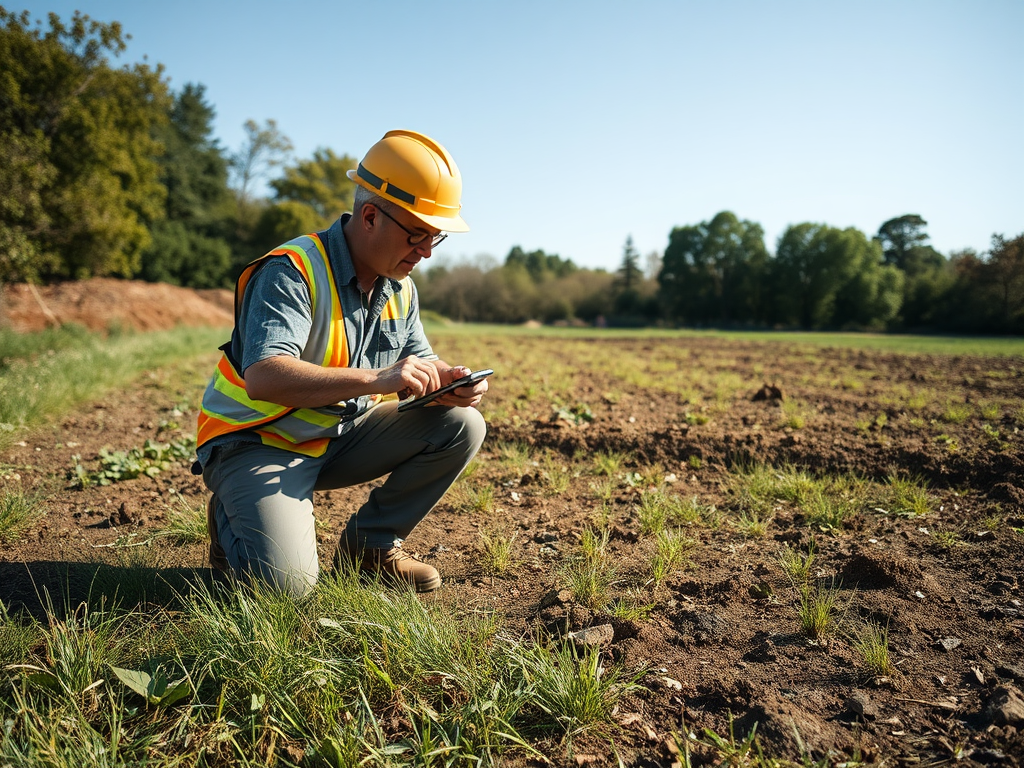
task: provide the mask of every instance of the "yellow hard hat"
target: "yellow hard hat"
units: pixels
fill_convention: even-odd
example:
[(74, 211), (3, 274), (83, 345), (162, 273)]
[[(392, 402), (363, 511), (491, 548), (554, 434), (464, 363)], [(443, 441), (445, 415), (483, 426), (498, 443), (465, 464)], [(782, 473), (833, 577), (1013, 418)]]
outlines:
[(346, 172), (350, 180), (408, 211), (425, 223), (437, 229), (450, 232), (465, 232), (470, 229), (460, 215), (462, 183), (461, 175), (453, 159), (444, 147), (432, 139), (420, 133), (404, 130), (392, 130), (370, 148), (356, 169)]

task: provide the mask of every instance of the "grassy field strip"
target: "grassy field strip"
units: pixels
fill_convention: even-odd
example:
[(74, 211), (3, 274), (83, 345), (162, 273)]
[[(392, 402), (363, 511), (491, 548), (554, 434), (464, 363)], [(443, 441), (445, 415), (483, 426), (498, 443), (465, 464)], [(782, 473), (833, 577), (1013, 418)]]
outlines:
[[(313, 595), (301, 603), (259, 587), (224, 591), (197, 585), (142, 584), (141, 569), (122, 582), (124, 598), (174, 605), (173, 610), (123, 610), (100, 603), (54, 613), (48, 626), (12, 618), (0, 610), (0, 661), (6, 663), (11, 687), (0, 701), (5, 726), (0, 737), (0, 756), (16, 765), (255, 765), (357, 765), (430, 764), (443, 755), (441, 764), (494, 765), (511, 749), (542, 758), (533, 744), (546, 738), (569, 739), (608, 721), (617, 702), (636, 687), (635, 679), (600, 665), (598, 652), (525, 643), (502, 635), (498, 616), (463, 611), (452, 605), (425, 606), (414, 594), (368, 588), (350, 574), (322, 579)], [(412, 737), (393, 738), (394, 725), (379, 713), (395, 714), (411, 727)]]
[(712, 339), (727, 344), (733, 342), (768, 342), (807, 347), (825, 347), (886, 351), (904, 354), (968, 355), (985, 356), (1024, 356), (1024, 339), (1016, 337), (966, 337), (922, 336), (891, 334), (804, 332), (784, 331), (734, 331), (675, 329), (581, 328), (567, 328), (551, 327), (529, 328), (521, 326), (482, 324), (440, 324), (427, 322), (424, 327), (432, 338), (444, 335), (522, 336), (529, 338), (606, 339)]
[(181, 360), (204, 355), (210, 356), (209, 369), (215, 364), (216, 348), (227, 339), (228, 332), (222, 328), (181, 328), (171, 331), (141, 334), (121, 334), (108, 337), (79, 333), (72, 336), (74, 344), (66, 343), (68, 336), (41, 335), (35, 338), (34, 348), (22, 347), (23, 356), (12, 359), (4, 358), (0, 373), (0, 446), (11, 441), (18, 428), (35, 426), (71, 411), (76, 406), (96, 399), (111, 388), (127, 386), (142, 373)]

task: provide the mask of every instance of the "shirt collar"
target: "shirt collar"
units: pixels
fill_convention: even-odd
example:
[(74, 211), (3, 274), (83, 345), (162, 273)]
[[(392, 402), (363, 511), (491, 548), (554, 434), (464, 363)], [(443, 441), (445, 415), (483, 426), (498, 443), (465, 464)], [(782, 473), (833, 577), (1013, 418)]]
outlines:
[[(321, 236), (326, 233), (327, 248), (337, 285), (351, 285), (356, 279), (356, 275), (350, 252), (344, 234), (343, 228), (346, 222), (353, 216), (349, 213), (345, 213)], [(385, 295), (389, 296), (401, 291), (403, 287), (401, 281), (390, 278), (386, 278), (383, 283), (383, 290)]]

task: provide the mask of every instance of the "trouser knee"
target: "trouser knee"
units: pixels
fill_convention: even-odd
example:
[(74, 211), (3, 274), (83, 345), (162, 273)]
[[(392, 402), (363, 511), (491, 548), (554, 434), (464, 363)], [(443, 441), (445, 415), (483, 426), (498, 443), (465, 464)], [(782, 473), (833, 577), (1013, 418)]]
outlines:
[(448, 440), (444, 447), (445, 450), (451, 450), (464, 456), (467, 460), (475, 455), (483, 443), (487, 430), (486, 423), (482, 415), (474, 408), (461, 407), (449, 409), (445, 415)]

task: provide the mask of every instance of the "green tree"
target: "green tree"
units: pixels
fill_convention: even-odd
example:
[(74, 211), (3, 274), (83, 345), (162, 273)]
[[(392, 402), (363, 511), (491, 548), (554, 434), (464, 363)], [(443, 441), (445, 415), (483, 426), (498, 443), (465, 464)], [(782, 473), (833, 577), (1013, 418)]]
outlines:
[(156, 132), (164, 148), (160, 161), (162, 181), (167, 190), (166, 219), (155, 224), (152, 230), (153, 244), (143, 253), (141, 275), (144, 279), (202, 288), (230, 286), (231, 250), (224, 238), (233, 202), (227, 183), (228, 162), (213, 135), (214, 108), (204, 100), (205, 87), (197, 84), (187, 84), (174, 100), (168, 124)]
[(31, 27), (28, 12), (17, 15), (0, 8), (0, 146), (4, 155), (0, 179), (13, 183), (3, 194), (10, 199), (14, 189), (20, 200), (0, 205), (0, 246), (6, 250), (0, 261), (9, 277), (13, 275), (27, 278), (76, 277), (111, 274), (131, 276), (138, 270), (141, 253), (150, 242), (149, 226), (163, 217), (164, 188), (159, 182), (156, 156), (161, 148), (152, 134), (167, 118), (169, 95), (160, 70), (141, 64), (115, 69), (108, 64), (107, 53), (116, 56), (126, 48), (120, 24), (103, 24), (77, 12), (66, 26), (55, 13), (48, 16), (49, 28)]
[(315, 210), (306, 204), (293, 201), (284, 201), (270, 204), (264, 207), (249, 241), (251, 246), (250, 260), (300, 235), (318, 231), (326, 227), (323, 219), (316, 214)]
[(298, 235), (327, 228), (341, 214), (351, 210), (356, 185), (346, 177), (346, 172), (357, 166), (357, 160), (347, 155), (336, 155), (329, 147), (315, 150), (312, 158), (285, 167), (283, 175), (268, 182), (275, 193), (275, 200), (267, 204), (261, 210), (250, 238), (251, 252), (263, 252)]
[(936, 319), (936, 310), (943, 302), (944, 295), (951, 287), (955, 279), (944, 256), (929, 245), (926, 230), (927, 222), (917, 214), (907, 214), (883, 222), (875, 239), (882, 245), (885, 263), (897, 267), (905, 274), (903, 301), (899, 318), (900, 325), (911, 328), (932, 325)]
[(631, 235), (629, 235), (624, 245), (622, 261), (617, 273), (619, 286), (623, 292), (637, 292), (643, 279), (643, 273), (639, 265), (640, 256), (633, 243)]
[(347, 171), (357, 168), (358, 161), (346, 154), (338, 156), (330, 148), (318, 148), (311, 159), (298, 161), (295, 165), (285, 167), (283, 176), (270, 182), (278, 201), (291, 201), (308, 205), (326, 227), (343, 213), (351, 211), (354, 197), (355, 185), (346, 175)]
[(694, 226), (676, 227), (671, 232), (658, 279), (662, 302), (672, 319), (693, 324), (726, 324), (761, 322), (767, 314), (763, 283), (768, 264), (768, 254), (764, 242), (763, 229), (756, 223), (738, 219), (732, 212), (722, 211), (710, 221)]
[(560, 278), (574, 273), (579, 268), (569, 259), (563, 259), (555, 254), (548, 254), (540, 249), (529, 252), (523, 251), (521, 247), (516, 244), (510, 251), (505, 260), (505, 265), (510, 267), (515, 266), (523, 267), (535, 283), (542, 283), (552, 278)]
[(803, 223), (788, 227), (780, 238), (771, 268), (771, 282), (774, 298), (773, 321), (786, 325), (813, 328), (854, 326), (882, 328), (899, 310), (903, 276), (895, 266), (883, 264), (881, 247), (855, 228), (841, 230), (821, 224)]
[(996, 299), (994, 305), (995, 329), (1002, 333), (1024, 333), (1024, 233), (1008, 240), (1001, 235), (993, 235), (990, 257), (986, 265), (987, 281), (993, 289)]
[(942, 314), (942, 326), (948, 330), (990, 333), (1024, 334), (1024, 234), (1008, 239), (998, 234), (992, 236), (992, 247), (986, 259), (970, 250), (955, 254), (951, 260), (955, 279)]

